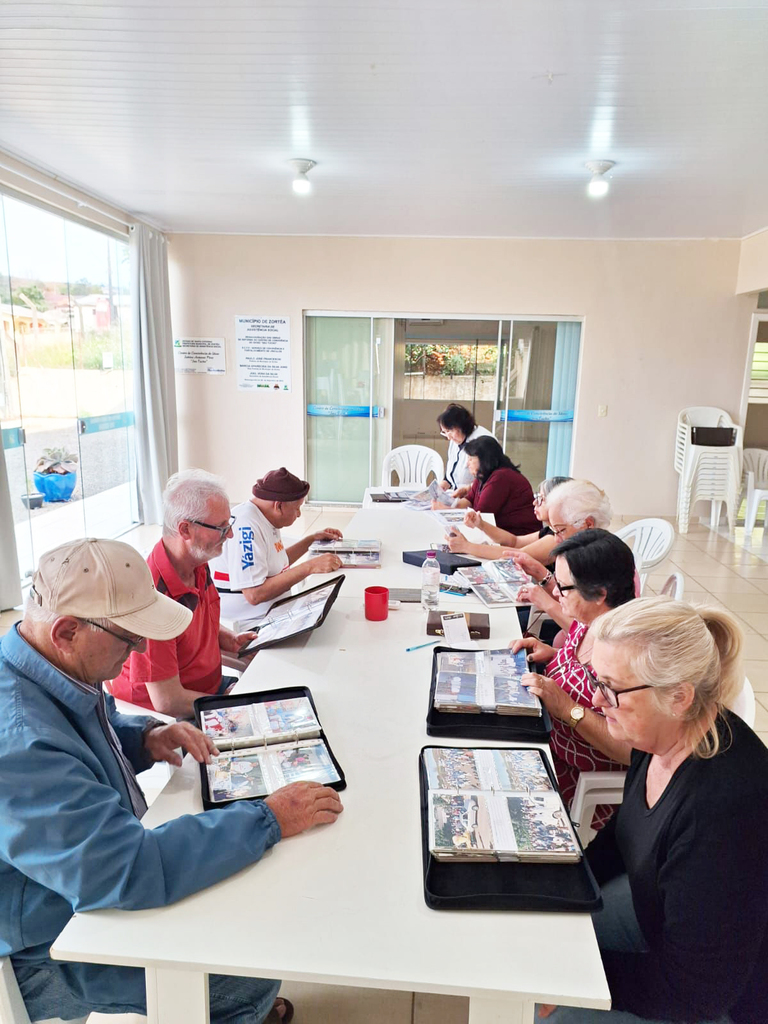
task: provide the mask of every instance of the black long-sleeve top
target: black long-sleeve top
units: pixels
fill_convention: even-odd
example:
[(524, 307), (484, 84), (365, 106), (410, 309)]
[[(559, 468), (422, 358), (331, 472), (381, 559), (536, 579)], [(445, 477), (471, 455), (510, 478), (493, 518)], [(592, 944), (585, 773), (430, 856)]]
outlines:
[(657, 803), (649, 810), (644, 793), (650, 754), (634, 750), (621, 804), (615, 816), (588, 847), (587, 857), (600, 884), (627, 872), (635, 911), (649, 951), (633, 953), (601, 951), (614, 1008), (650, 1018), (689, 1022), (708, 1021), (729, 1013), (736, 1024), (766, 1024), (768, 1020), (768, 749), (741, 719), (727, 711), (720, 723), (722, 750), (712, 759), (687, 758), (677, 769)]

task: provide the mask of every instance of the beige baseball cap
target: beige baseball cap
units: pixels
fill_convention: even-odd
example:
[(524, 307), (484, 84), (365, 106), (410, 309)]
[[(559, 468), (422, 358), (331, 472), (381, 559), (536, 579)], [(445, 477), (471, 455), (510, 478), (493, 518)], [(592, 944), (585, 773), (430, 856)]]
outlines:
[(130, 633), (153, 640), (173, 639), (183, 633), (192, 620), (192, 611), (170, 598), (157, 592), (148, 566), (137, 550), (122, 541), (86, 538), (61, 545), (42, 555), (33, 579), (31, 598), (44, 609), (52, 613), (85, 619), (106, 618)]

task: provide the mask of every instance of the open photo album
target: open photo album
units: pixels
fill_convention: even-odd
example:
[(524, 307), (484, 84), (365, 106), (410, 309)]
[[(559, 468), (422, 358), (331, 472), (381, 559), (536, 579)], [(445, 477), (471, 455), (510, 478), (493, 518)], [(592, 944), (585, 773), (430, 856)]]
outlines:
[(323, 623), (334, 602), (345, 577), (342, 575), (336, 578), (295, 595), (280, 599), (272, 604), (264, 617), (253, 620), (238, 620), (238, 631), (255, 631), (258, 635), (238, 652), (239, 658), (316, 628)]
[(381, 568), (381, 544), (380, 540), (328, 539), (313, 542), (308, 551), (310, 557), (326, 553), (332, 553), (338, 556), (344, 568)]
[(429, 853), (438, 860), (464, 862), (516, 862), (571, 863), (581, 860), (581, 851), (567, 812), (544, 764), (541, 752), (535, 749), (430, 748), (421, 751), (428, 784)]
[(343, 774), (327, 743), (308, 688), (296, 687), (265, 693), (205, 697), (195, 701), (195, 718), (201, 730), (214, 741), (218, 752), (209, 765), (200, 764), (204, 807), (208, 809), (236, 800), (262, 798), (291, 782), (310, 781), (340, 789), (345, 785)]
[(517, 604), (517, 593), (521, 587), (530, 583), (530, 577), (521, 570), (512, 559), (495, 561), (486, 561), (480, 566), (462, 568), (458, 570), (463, 579), (468, 583), (475, 594), (489, 607), (502, 607)]
[(432, 707), (441, 712), (530, 716), (541, 717), (543, 708), (538, 697), (521, 684), (522, 676), (529, 671), (524, 651), (514, 654), (508, 649), (467, 652), (434, 651), (433, 658), (436, 677)]
[(432, 501), (436, 500), (449, 507), (453, 505), (456, 499), (453, 499), (447, 491), (442, 490), (437, 482), (433, 480), (431, 484), (424, 490), (417, 492), (412, 492), (405, 504), (408, 507), (416, 510), (427, 511), (431, 510)]

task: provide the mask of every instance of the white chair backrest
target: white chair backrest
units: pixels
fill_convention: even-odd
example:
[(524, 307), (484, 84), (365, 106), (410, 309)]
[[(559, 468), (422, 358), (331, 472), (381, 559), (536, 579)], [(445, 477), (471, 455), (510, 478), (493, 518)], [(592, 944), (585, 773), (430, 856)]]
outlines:
[(658, 564), (666, 558), (674, 542), (675, 534), (673, 526), (665, 520), (649, 518), (636, 521), (616, 531), (616, 535), (627, 543), (632, 548), (638, 574), (647, 573), (649, 569)]
[(743, 469), (744, 473), (752, 472), (754, 475), (754, 486), (760, 489), (764, 489), (768, 488), (768, 450), (752, 448), (748, 448), (743, 450)]
[(660, 591), (658, 596), (669, 596), (678, 601), (683, 600), (685, 585), (683, 574), (679, 572), (675, 572), (668, 577)]
[(741, 718), (750, 728), (754, 728), (756, 716), (756, 701), (754, 691), (749, 679), (745, 675), (743, 688), (732, 703), (731, 710)]
[(431, 472), (439, 483), (443, 480), (444, 470), (443, 460), (437, 452), (430, 448), (420, 445), (406, 445), (391, 450), (383, 459), (381, 487), (392, 487), (391, 476), (393, 470), (398, 476), (398, 486), (403, 487), (413, 485), (426, 486)]

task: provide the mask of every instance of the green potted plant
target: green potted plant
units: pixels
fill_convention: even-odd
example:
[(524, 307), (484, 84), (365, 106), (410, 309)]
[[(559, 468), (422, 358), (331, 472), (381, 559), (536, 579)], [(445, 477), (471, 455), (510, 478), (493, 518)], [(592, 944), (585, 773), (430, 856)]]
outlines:
[(35, 486), (43, 495), (46, 501), (52, 502), (69, 500), (74, 490), (77, 479), (77, 472), (76, 465), (78, 461), (77, 455), (69, 452), (64, 448), (45, 448), (38, 460), (33, 475)]

